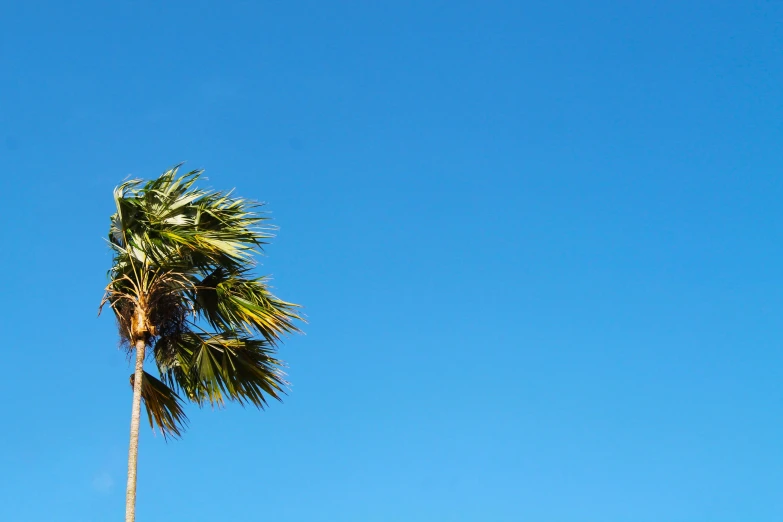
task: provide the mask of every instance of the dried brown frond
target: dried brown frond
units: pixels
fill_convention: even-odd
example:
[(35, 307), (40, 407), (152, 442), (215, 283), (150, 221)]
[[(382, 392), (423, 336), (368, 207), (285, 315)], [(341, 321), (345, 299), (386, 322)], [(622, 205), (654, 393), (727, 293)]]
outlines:
[(117, 299), (112, 305), (119, 335), (119, 348), (125, 351), (129, 354), (132, 352), (133, 348), (131, 340), (131, 322), (135, 307), (134, 303), (128, 299)]
[(174, 357), (175, 353), (166, 354), (162, 353), (168, 344), (159, 339), (176, 339), (189, 330), (187, 318), (191, 311), (183, 297), (177, 293), (169, 292), (158, 296), (153, 307), (151, 308), (149, 318), (152, 331), (153, 329), (155, 349), (159, 353), (155, 356), (163, 360), (168, 360)]

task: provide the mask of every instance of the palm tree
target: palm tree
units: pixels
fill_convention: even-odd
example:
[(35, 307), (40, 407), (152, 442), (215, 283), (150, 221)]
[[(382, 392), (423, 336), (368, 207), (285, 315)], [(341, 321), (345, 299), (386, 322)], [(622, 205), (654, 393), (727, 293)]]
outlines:
[[(228, 400), (264, 408), (269, 397), (280, 400), (285, 384), (281, 361), (273, 357), (283, 334), (299, 331), (294, 322), (300, 319), (295, 305), (281, 300), (271, 294), (265, 277), (252, 277), (253, 257), (270, 238), (269, 227), (263, 227), (266, 218), (257, 213), (258, 204), (221, 192), (203, 190), (193, 187), (203, 171), (178, 175), (179, 164), (153, 181), (129, 180), (115, 189), (116, 212), (111, 218), (109, 242), (114, 254), (103, 304), (109, 304), (115, 314), (122, 346), (131, 354), (135, 351), (135, 372), (130, 378), (133, 392), (126, 501), (126, 522), (135, 522), (136, 479), (140, 406), (143, 400), (151, 427), (157, 427), (165, 437), (180, 437), (187, 421), (182, 405), (186, 399), (200, 405), (222, 406)], [(144, 361), (148, 352), (157, 368), (158, 378), (144, 371)]]

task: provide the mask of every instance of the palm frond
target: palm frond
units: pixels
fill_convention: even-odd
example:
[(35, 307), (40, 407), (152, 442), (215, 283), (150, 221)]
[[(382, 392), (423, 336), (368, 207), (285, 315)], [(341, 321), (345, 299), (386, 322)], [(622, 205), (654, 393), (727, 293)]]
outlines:
[(242, 330), (249, 334), (258, 333), (271, 343), (279, 342), (283, 334), (300, 331), (293, 322), (302, 319), (296, 312), (298, 305), (281, 300), (271, 293), (264, 277), (253, 278), (247, 276), (247, 272), (242, 270), (232, 273), (222, 268), (218, 268), (194, 286), (195, 291), (192, 296), (195, 312), (199, 313), (214, 329)]
[(265, 341), (228, 333), (189, 332), (174, 338), (161, 338), (156, 345), (155, 356), (165, 383), (184, 392), (189, 399), (201, 405), (208, 403), (214, 406), (223, 406), (226, 401), (236, 401), (242, 404), (249, 403), (263, 409), (267, 404), (267, 396), (280, 401), (286, 384), (282, 370), (283, 363), (274, 357), (274, 348)]
[[(144, 371), (141, 394), (150, 425), (153, 429), (157, 426), (165, 438), (172, 437), (177, 438), (181, 437), (182, 430), (186, 427), (188, 420), (183, 410), (181, 398), (168, 386), (148, 373)], [(131, 389), (134, 386), (135, 375), (131, 374), (130, 379)]]

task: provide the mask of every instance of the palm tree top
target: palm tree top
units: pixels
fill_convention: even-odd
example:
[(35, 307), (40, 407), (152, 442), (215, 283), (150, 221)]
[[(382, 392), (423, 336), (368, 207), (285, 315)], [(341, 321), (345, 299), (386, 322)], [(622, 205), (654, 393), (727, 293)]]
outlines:
[(149, 348), (160, 378), (144, 373), (141, 392), (151, 425), (159, 428), (165, 436), (180, 436), (187, 420), (181, 406), (184, 399), (203, 405), (207, 403), (220, 406), (229, 400), (264, 408), (269, 397), (280, 400), (286, 384), (282, 370), (283, 363), (273, 356), (284, 335), (298, 331), (298, 305), (281, 300), (271, 293), (267, 278), (252, 275), (256, 257), (272, 236), (266, 217), (259, 212), (260, 204), (224, 192), (200, 189), (195, 186), (203, 171), (195, 170), (180, 175), (178, 165), (152, 181), (130, 180), (117, 187), (114, 192), (116, 211), (111, 217), (108, 241), (113, 251), (113, 262), (103, 303), (111, 306), (117, 320), (121, 344), (131, 351), (138, 342)]

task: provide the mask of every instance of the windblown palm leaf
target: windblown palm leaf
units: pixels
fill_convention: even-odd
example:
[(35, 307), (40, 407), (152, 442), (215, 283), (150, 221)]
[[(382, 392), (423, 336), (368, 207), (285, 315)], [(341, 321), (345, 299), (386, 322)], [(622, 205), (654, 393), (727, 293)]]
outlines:
[(157, 426), (165, 436), (180, 436), (187, 420), (181, 406), (183, 400), (219, 406), (230, 400), (263, 408), (269, 398), (280, 399), (286, 384), (281, 368), (282, 364), (274, 355), (282, 336), (297, 331), (297, 305), (278, 299), (270, 291), (265, 278), (252, 276), (253, 258), (271, 236), (255, 203), (226, 193), (198, 189), (194, 187), (202, 171), (178, 175), (178, 165), (151, 182), (132, 180), (119, 186), (114, 194), (117, 211), (111, 218), (109, 242), (115, 254), (104, 301), (110, 305), (116, 317), (122, 342), (130, 351), (139, 343), (151, 350), (161, 379), (144, 374), (141, 393), (152, 427)]
[[(181, 436), (180, 428), (187, 424), (187, 419), (182, 408), (182, 402), (179, 396), (159, 380), (144, 371), (142, 382), (142, 389), (141, 393), (151, 426), (159, 425), (165, 434), (170, 434), (177, 437)], [(135, 375), (131, 375), (130, 382), (132, 389), (135, 379)]]

